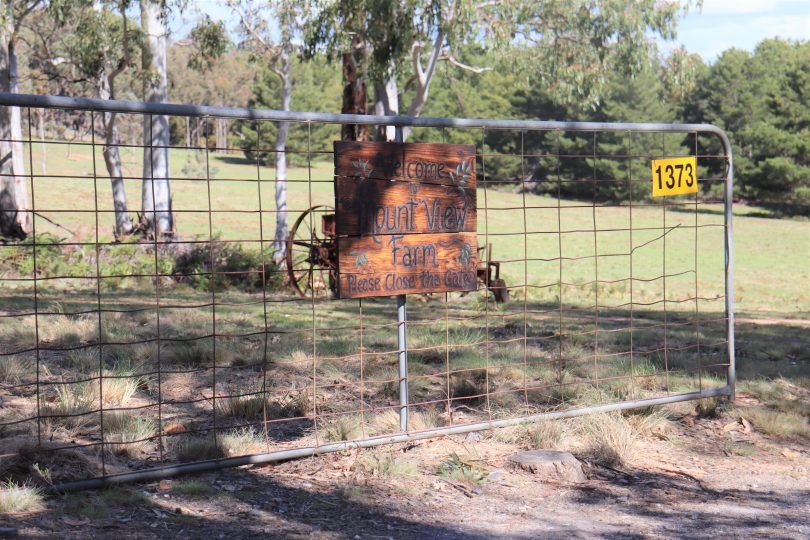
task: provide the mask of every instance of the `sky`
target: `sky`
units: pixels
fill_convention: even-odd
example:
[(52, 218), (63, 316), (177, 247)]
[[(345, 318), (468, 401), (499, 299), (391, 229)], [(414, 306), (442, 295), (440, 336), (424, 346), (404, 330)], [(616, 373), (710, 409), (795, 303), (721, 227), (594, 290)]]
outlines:
[[(752, 51), (759, 42), (766, 38), (777, 37), (810, 40), (810, 0), (704, 0), (702, 10), (692, 8), (686, 17), (680, 20), (676, 43), (683, 43), (690, 52), (700, 54), (707, 62), (714, 62), (721, 52), (731, 47)], [(668, 50), (671, 44), (662, 44), (662, 49)]]
[[(713, 62), (723, 50), (734, 47), (752, 52), (757, 43), (766, 38), (775, 37), (810, 40), (810, 0), (704, 0), (702, 9), (691, 8), (688, 14), (679, 21), (677, 39), (673, 42), (659, 44), (664, 52), (683, 44), (689, 52), (698, 53), (708, 62)], [(185, 14), (173, 18), (171, 25), (173, 37), (181, 38), (193, 27), (199, 13), (208, 13), (216, 20), (225, 20), (231, 30), (235, 25), (235, 20), (218, 0), (191, 0)]]

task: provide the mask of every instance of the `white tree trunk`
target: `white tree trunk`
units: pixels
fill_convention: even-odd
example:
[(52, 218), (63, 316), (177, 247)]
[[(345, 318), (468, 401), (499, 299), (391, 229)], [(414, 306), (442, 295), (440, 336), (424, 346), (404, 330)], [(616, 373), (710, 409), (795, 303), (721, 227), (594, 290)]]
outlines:
[[(11, 107), (11, 134), (13, 141), (13, 151), (12, 155), (15, 178), (16, 199), (19, 211), (18, 219), (22, 228), (27, 234), (32, 231), (33, 219), (28, 191), (28, 183), (25, 173), (25, 163), (22, 126), (21, 111), (19, 107)], [(19, 93), (17, 59), (15, 42), (11, 42), (9, 46), (9, 87), (11, 93)]]
[[(105, 144), (103, 152), (105, 163), (111, 183), (115, 214), (115, 237), (119, 238), (132, 233), (133, 225), (128, 210), (119, 147), (119, 139), (116, 118), (116, 114), (107, 112), (102, 114), (102, 120), (105, 136)], [(102, 73), (99, 79), (99, 98), (104, 99), (111, 99), (112, 93), (112, 85), (106, 73)]]
[[(384, 83), (375, 83), (374, 112), (377, 115), (395, 116), (399, 114), (398, 89), (397, 82), (392, 69)], [(382, 139), (388, 141), (394, 141), (396, 131), (394, 126), (385, 126), (379, 133)]]
[[(0, 235), (7, 238), (22, 240), (28, 235), (23, 226), (24, 221), (21, 216), (27, 208), (21, 205), (17, 195), (17, 183), (15, 175), (22, 173), (19, 169), (15, 170), (15, 146), (12, 142), (14, 131), (12, 125), (14, 120), (13, 107), (0, 107)], [(11, 92), (11, 68), (14, 52), (11, 40), (13, 29), (13, 21), (8, 16), (4, 24), (0, 25), (0, 91)], [(19, 122), (19, 110), (16, 117)]]
[[(156, 238), (172, 234), (173, 230), (173, 220), (171, 212), (171, 195), (170, 191), (168, 149), (170, 138), (168, 117), (164, 115), (144, 115), (144, 145), (142, 203), (142, 224), (147, 235), (154, 234)], [(162, 16), (160, 2), (156, 0), (141, 0), (140, 5), (142, 29), (146, 37), (143, 52), (144, 76), (144, 100), (148, 102), (165, 103), (168, 99), (168, 89), (166, 55), (167, 40), (166, 35), (165, 20)]]
[[(276, 171), (275, 180), (276, 226), (274, 244), (274, 262), (279, 263), (283, 260), (286, 254), (286, 243), (289, 236), (286, 194), (287, 169), (286, 150), (286, 142), (289, 130), (289, 122), (280, 122), (274, 149), (275, 153), (275, 167)], [(290, 57), (290, 46), (287, 42), (284, 46), (279, 58), (280, 68), (280, 76), (282, 80), (282, 111), (291, 111), (292, 83), (292, 73)]]
[[(445, 32), (439, 31), (434, 41), (426, 69), (422, 68), (420, 55), (421, 47), (414, 47), (412, 54), (412, 59), (416, 76), (417, 87), (415, 96), (408, 108), (408, 116), (419, 116), (428, 100), (430, 87), (445, 39)], [(408, 125), (403, 128), (403, 141), (407, 140), (412, 130)]]

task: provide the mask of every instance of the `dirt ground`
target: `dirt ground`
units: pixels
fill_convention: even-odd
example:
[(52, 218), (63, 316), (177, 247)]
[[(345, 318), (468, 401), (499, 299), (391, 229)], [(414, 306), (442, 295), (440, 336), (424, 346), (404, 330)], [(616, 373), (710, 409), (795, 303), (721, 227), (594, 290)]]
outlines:
[[(315, 538), (319, 539), (426, 538), (711, 538), (719, 537), (810, 538), (810, 445), (806, 439), (774, 439), (756, 432), (727, 412), (718, 418), (698, 418), (682, 403), (665, 430), (639, 441), (631, 461), (611, 469), (583, 460), (588, 480), (582, 484), (554, 483), (510, 466), (507, 458), (521, 446), (508, 442), (509, 432), (476, 433), (371, 450), (358, 450), (266, 466), (254, 466), (113, 489), (49, 497), (42, 512), (0, 517), (0, 527), (16, 527), (21, 538)], [(438, 475), (437, 466), (455, 454), (472, 467), (474, 479)], [(407, 463), (410, 468), (389, 471), (373, 463)]]

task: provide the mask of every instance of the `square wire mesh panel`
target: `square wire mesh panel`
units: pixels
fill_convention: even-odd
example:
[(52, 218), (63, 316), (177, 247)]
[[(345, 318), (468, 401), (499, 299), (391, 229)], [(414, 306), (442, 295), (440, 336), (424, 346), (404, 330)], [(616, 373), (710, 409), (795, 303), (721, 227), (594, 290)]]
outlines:
[[(631, 407), (658, 399), (687, 399), (733, 392), (733, 351), (729, 349), (727, 189), (730, 157), (706, 150), (715, 134), (697, 127), (594, 126), (532, 122), (434, 120), (434, 127), (414, 127), (412, 141), (443, 143), (462, 142), (476, 145), (479, 281), (476, 292), (409, 296), (407, 306), (407, 374), (401, 371), (396, 298), (336, 300), (330, 258), (336, 239), (326, 223), (334, 212), (332, 141), (339, 137), (341, 117), (289, 121), (286, 183), (276, 182), (275, 135), (281, 122), (266, 111), (244, 111), (244, 118), (176, 114), (167, 120), (180, 128), (167, 147), (170, 231), (156, 235), (145, 225), (160, 212), (142, 205), (142, 198), (158, 196), (154, 174), (144, 168), (144, 130), (155, 124), (145, 112), (117, 111), (118, 143), (105, 140), (104, 111), (74, 107), (23, 107), (24, 141), (5, 141), (23, 148), (31, 230), (25, 240), (1, 245), (0, 343), (3, 455), (24, 460), (21, 448), (59, 455), (83, 465), (65, 482), (191, 462), (304, 449), (334, 449), (341, 440), (373, 445), (401, 432), (404, 394), (409, 436), (478, 429), (546, 415), (570, 414), (604, 405)], [(701, 192), (669, 198), (651, 198), (650, 159), (695, 155)], [(217, 147), (210, 135), (221, 122), (236, 122), (253, 136), (251, 146)], [(117, 230), (117, 219), (130, 219), (131, 234)], [(117, 171), (108, 167), (112, 149), (121, 163)], [(36, 120), (47, 114), (44, 131)]]

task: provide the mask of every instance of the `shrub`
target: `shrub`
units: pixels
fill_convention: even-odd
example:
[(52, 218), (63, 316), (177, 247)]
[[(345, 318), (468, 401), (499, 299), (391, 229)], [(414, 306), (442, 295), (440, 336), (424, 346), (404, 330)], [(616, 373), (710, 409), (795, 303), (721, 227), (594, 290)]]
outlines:
[(487, 477), (487, 473), (486, 469), (474, 461), (460, 456), (454, 452), (439, 464), (436, 469), (436, 474), (441, 477), (446, 478), (464, 483), (473, 487), (486, 482)]
[[(211, 243), (194, 244), (175, 258), (172, 274), (178, 282), (187, 284), (198, 289), (218, 291), (231, 288), (249, 292), (261, 290), (263, 286), (271, 288), (281, 286), (283, 279), (282, 274), (272, 262), (272, 248), (266, 248), (264, 252), (247, 249), (236, 243), (222, 242), (216, 239)], [(264, 276), (262, 272), (263, 264), (265, 269)]]

